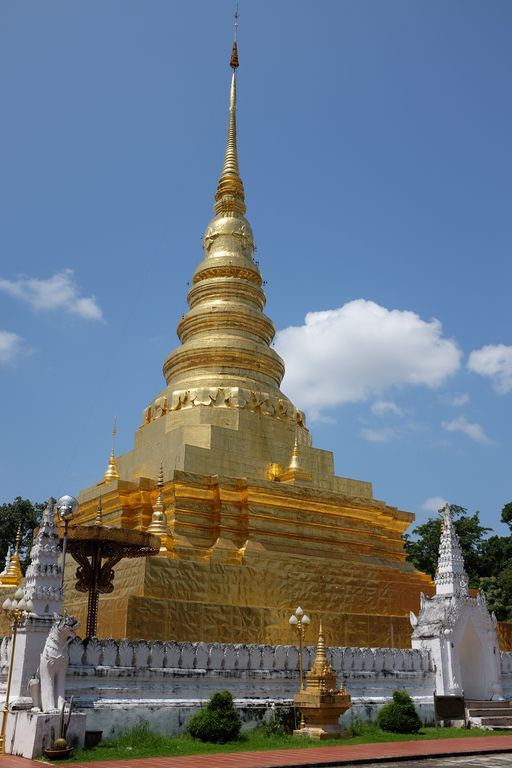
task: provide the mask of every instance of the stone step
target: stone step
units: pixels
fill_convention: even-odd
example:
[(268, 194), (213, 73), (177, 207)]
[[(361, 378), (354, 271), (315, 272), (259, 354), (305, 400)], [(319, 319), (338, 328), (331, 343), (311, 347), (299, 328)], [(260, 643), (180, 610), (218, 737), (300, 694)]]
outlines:
[(493, 727), (499, 726), (502, 727), (512, 727), (512, 717), (508, 716), (509, 717), (482, 717), (480, 718), (482, 726)]
[(512, 711), (509, 707), (495, 708), (472, 708), (467, 708), (468, 717), (512, 717)]
[(494, 701), (486, 700), (473, 700), (465, 699), (465, 705), (466, 709), (480, 708), (481, 709), (508, 708), (510, 708), (511, 702), (507, 701), (499, 700)]

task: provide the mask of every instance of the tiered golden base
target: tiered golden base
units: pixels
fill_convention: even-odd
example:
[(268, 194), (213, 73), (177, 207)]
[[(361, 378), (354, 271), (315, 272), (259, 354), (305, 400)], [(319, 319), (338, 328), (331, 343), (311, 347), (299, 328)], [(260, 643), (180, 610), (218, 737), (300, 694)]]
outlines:
[[(328, 629), (327, 642), (337, 645), (410, 647), (409, 611), (418, 609), (420, 591), (431, 593), (431, 580), (406, 563), (401, 538), (411, 516), (375, 500), (263, 480), (258, 483), (175, 471), (162, 490), (171, 532), (165, 553), (145, 560), (122, 562), (115, 567), (115, 593), (100, 597), (98, 636), (199, 641), (289, 644), (293, 641), (287, 618), (297, 604), (324, 616)], [(154, 481), (142, 480), (138, 483), (119, 481), (102, 488), (103, 520), (106, 525), (130, 525), (144, 531), (149, 526), (156, 489)], [(74, 568), (67, 569), (66, 609), (83, 620), (86, 601), (74, 591)], [(90, 499), (83, 499), (78, 517), (81, 524), (95, 521), (97, 501), (91, 488)]]

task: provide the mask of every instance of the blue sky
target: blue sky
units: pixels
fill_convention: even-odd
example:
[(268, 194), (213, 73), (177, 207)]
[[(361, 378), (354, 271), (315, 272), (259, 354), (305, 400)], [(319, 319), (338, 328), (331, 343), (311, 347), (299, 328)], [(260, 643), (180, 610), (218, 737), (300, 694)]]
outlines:
[[(479, 510), (485, 523), (504, 533), (498, 522), (502, 505), (512, 499), (510, 435), (512, 387), (512, 335), (510, 319), (512, 220), (511, 4), (506, 1), (334, 0), (263, 2), (240, 1), (238, 104), (240, 166), (268, 297), (267, 310), (279, 330), (275, 343), (289, 366), (283, 389), (307, 412), (315, 446), (334, 450), (337, 474), (373, 481), (375, 496), (425, 519), (438, 498)], [(117, 452), (129, 450), (144, 407), (163, 385), (162, 362), (176, 342), (175, 327), (186, 307), (187, 283), (201, 257), (201, 237), (209, 218), (225, 145), (233, 3), (222, 0), (193, 2), (11, 2), (0, 8), (0, 382), (2, 418), (0, 502), (20, 495), (38, 500), (90, 486), (104, 473), (114, 415), (118, 418)]]

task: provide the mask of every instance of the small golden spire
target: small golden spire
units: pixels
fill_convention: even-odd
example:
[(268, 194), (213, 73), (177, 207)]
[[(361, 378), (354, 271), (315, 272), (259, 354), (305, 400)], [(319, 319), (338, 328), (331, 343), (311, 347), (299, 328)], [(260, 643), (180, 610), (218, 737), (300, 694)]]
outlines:
[(23, 578), (23, 574), (21, 570), (19, 554), (19, 547), (21, 540), (21, 527), (19, 525), (16, 536), (14, 553), (10, 557), (10, 547), (7, 554), (5, 568), (0, 579), (0, 585), (5, 587), (12, 586), (16, 586), (20, 584)]
[(325, 646), (324, 636), (323, 633), (322, 620), (320, 619), (319, 629), (319, 633), (317, 647), (317, 653), (316, 660), (324, 665), (326, 661)]
[(167, 517), (165, 512), (162, 493), (164, 484), (163, 467), (163, 463), (161, 460), (159, 474), (157, 484), (158, 492), (156, 501), (153, 507), (153, 512), (151, 522), (147, 528), (146, 532), (160, 536), (161, 542), (160, 552), (167, 552), (166, 540), (170, 533), (168, 525)]
[(298, 440), (297, 435), (295, 437), (294, 446), (291, 459), (289, 466), (289, 471), (297, 471), (302, 470), (300, 463), (300, 452), (298, 444)]
[(103, 521), (102, 512), (103, 511), (101, 493), (98, 500), (98, 503), (97, 512), (94, 524), (99, 526), (103, 525)]
[(246, 212), (244, 189), (239, 171), (237, 145), (236, 114), (236, 70), (239, 64), (236, 35), (238, 24), (238, 8), (235, 14), (235, 30), (233, 46), (230, 61), (230, 65), (233, 70), (231, 82), (229, 115), (227, 144), (224, 162), (215, 197), (215, 211), (216, 215), (237, 214), (242, 215)]
[(327, 681), (329, 681), (329, 687), (335, 687), (336, 679), (336, 675), (327, 659), (325, 645), (322, 623), (320, 618), (319, 632), (317, 644), (317, 651), (315, 659), (310, 671), (307, 676), (308, 680), (308, 688), (311, 687), (321, 689), (325, 687)]
[(304, 469), (301, 465), (301, 459), (297, 433), (296, 431), (293, 451), (288, 469), (281, 475), (280, 479), (285, 482), (291, 480), (299, 479), (306, 480), (311, 480), (311, 474)]
[(112, 432), (112, 439), (113, 439), (111, 452), (107, 468), (104, 475), (103, 482), (108, 482), (121, 479), (119, 473), (115, 456), (115, 439), (117, 434), (116, 423), (116, 417), (114, 417), (114, 424)]

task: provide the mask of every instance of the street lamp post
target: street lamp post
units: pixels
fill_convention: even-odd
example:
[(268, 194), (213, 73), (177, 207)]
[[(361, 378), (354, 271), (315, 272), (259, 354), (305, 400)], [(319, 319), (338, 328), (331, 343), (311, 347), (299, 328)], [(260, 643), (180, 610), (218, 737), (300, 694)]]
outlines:
[(289, 623), (296, 631), (299, 637), (299, 664), (300, 690), (302, 691), (304, 687), (303, 682), (303, 644), (305, 631), (310, 622), (310, 618), (304, 613), (303, 609), (299, 606), (289, 619)]
[(65, 558), (66, 558), (68, 532), (68, 525), (70, 520), (78, 508), (79, 504), (75, 497), (68, 495), (63, 495), (57, 502), (57, 507), (60, 518), (64, 524), (64, 531), (62, 549), (63, 560), (62, 563), (62, 577), (61, 581), (62, 593), (62, 598), (64, 595)]
[(19, 588), (16, 592), (13, 600), (7, 599), (3, 603), (2, 607), (6, 614), (9, 621), (12, 622), (12, 628), (10, 658), (7, 682), (6, 695), (3, 710), (0, 734), (0, 755), (5, 754), (5, 739), (7, 720), (9, 709), (9, 700), (15, 653), (17, 632), (19, 627), (31, 612), (33, 607), (31, 600), (25, 600), (23, 588)]

